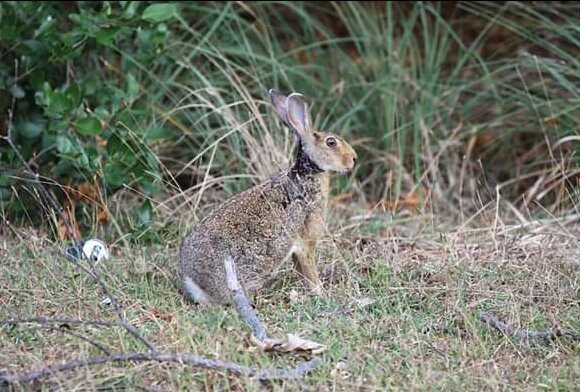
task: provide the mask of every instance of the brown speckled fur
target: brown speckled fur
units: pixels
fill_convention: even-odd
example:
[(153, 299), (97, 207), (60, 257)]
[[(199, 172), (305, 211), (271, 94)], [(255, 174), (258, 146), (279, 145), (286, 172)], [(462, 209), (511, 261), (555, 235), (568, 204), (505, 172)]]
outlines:
[[(292, 94), (287, 97), (271, 89), (269, 97), (282, 121), (293, 129), (299, 140), (296, 162), (292, 168), (273, 176), (263, 183), (230, 198), (204, 219), (184, 240), (180, 248), (179, 267), (184, 290), (196, 302), (204, 304), (226, 303), (231, 301), (231, 293), (226, 282), (224, 260), (231, 256), (234, 261), (239, 280), (246, 294), (255, 293), (268, 284), (280, 270), (292, 267), (292, 256), (315, 292), (319, 293), (322, 289), (314, 259), (316, 244), (324, 234), (324, 225), (329, 189), (329, 171), (345, 172), (353, 168), (357, 153), (343, 139), (335, 135), (311, 131), (307, 105), (299, 94)], [(196, 288), (193, 294), (185, 282), (193, 282)], [(331, 147), (327, 145), (329, 136), (337, 143)]]

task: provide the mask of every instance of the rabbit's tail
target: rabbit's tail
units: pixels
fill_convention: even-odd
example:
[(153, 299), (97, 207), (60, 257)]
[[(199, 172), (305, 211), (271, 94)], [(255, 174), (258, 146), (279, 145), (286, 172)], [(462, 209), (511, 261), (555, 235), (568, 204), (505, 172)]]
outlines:
[(193, 302), (202, 305), (211, 305), (216, 301), (213, 301), (211, 297), (197, 284), (187, 275), (182, 281), (183, 289)]
[(256, 338), (260, 341), (262, 341), (267, 338), (267, 333), (265, 327), (259, 319), (250, 302), (243, 290), (239, 282), (235, 268), (233, 257), (229, 256), (224, 261), (225, 273), (228, 287), (231, 291), (234, 304), (238, 312), (245, 322), (250, 328)]

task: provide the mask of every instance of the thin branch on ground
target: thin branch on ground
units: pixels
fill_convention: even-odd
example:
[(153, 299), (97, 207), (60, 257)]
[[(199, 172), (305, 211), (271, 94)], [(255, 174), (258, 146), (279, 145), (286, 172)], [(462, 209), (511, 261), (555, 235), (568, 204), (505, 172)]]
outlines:
[(76, 332), (72, 330), (66, 328), (47, 326), (42, 326), (31, 330), (37, 330), (62, 333), (71, 335), (92, 345), (101, 351), (106, 355), (111, 355), (110, 351), (102, 344), (82, 334)]
[(234, 363), (208, 359), (189, 354), (152, 352), (153, 353), (121, 353), (97, 356), (81, 360), (73, 360), (57, 366), (47, 367), (39, 370), (26, 373), (4, 374), (0, 374), (0, 383), (9, 383), (28, 382), (38, 380), (46, 376), (54, 375), (55, 373), (72, 370), (82, 367), (113, 362), (148, 361), (185, 364), (212, 370), (221, 371), (227, 371), (236, 374), (249, 376), (255, 379), (262, 380), (271, 380), (294, 379), (302, 377), (309, 372), (321, 362), (320, 358), (315, 358), (290, 369), (271, 369), (247, 367)]
[(512, 336), (522, 340), (537, 339), (552, 340), (561, 337), (569, 338), (573, 340), (580, 341), (580, 334), (571, 331), (558, 329), (549, 331), (537, 331), (525, 329), (517, 329), (510, 326), (492, 314), (487, 313), (483, 313), (479, 315), (480, 320), (492, 327), (509, 336)]
[[(40, 327), (29, 328), (32, 330), (42, 330), (65, 333), (71, 335), (89, 343), (99, 349), (105, 354), (110, 355), (110, 352), (102, 344), (91, 339), (82, 334), (76, 332), (64, 326), (75, 325), (115, 327), (123, 327), (120, 323), (111, 322), (99, 320), (84, 320), (61, 318), (62, 319), (54, 318), (37, 317), (35, 318), (26, 318), (14, 319), (0, 320), (0, 325), (17, 325), (34, 323), (36, 324), (40, 324)], [(52, 325), (54, 324), (59, 324), (56, 326)]]
[(36, 317), (31, 318), (17, 318), (2, 320), (0, 320), (0, 325), (13, 325), (30, 323), (47, 324), (62, 324), (83, 325), (104, 326), (108, 327), (121, 326), (121, 324), (117, 322), (112, 322), (100, 320), (84, 320), (65, 318), (56, 318)]
[(98, 270), (95, 266), (93, 260), (87, 260), (91, 269), (92, 275), (95, 280), (101, 287), (106, 296), (111, 302), (111, 304), (119, 317), (120, 323), (126, 330), (139, 340), (145, 345), (153, 352), (157, 352), (159, 351), (156, 346), (141, 334), (139, 330), (128, 321), (123, 311), (103, 280)]

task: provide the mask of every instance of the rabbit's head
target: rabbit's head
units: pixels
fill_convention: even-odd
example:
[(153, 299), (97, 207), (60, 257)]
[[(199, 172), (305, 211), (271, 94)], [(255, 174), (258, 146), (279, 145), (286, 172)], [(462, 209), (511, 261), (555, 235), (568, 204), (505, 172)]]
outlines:
[(278, 116), (286, 125), (292, 129), (299, 139), (302, 149), (317, 166), (324, 171), (331, 171), (343, 173), (347, 172), (352, 169), (357, 158), (357, 155), (353, 148), (341, 137), (332, 133), (316, 131), (312, 129), (310, 115), (308, 106), (301, 94), (293, 93), (287, 96), (273, 89), (268, 92), (268, 96)]

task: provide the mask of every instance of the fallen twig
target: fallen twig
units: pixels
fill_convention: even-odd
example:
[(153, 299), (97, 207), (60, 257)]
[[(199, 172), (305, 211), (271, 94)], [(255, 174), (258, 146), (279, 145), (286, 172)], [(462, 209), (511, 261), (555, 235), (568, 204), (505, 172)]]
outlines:
[(106, 296), (110, 299), (111, 303), (117, 314), (119, 318), (121, 325), (130, 333), (136, 338), (149, 348), (152, 352), (158, 352), (157, 347), (140, 333), (138, 329), (130, 323), (128, 321), (121, 308), (102, 279), (98, 270), (95, 266), (93, 260), (87, 260), (91, 269), (92, 274), (95, 280), (101, 287)]
[(68, 334), (84, 341), (92, 345), (97, 348), (105, 354), (110, 355), (109, 350), (103, 345), (97, 341), (93, 340), (86, 336), (69, 329), (65, 328), (46, 326), (37, 327), (39, 330), (43, 330), (51, 332), (57, 332), (61, 333)]
[(55, 318), (37, 317), (32, 318), (18, 318), (12, 319), (0, 320), (0, 325), (13, 325), (29, 323), (48, 324), (68, 324), (101, 326), (112, 327), (117, 326), (121, 326), (120, 323), (98, 320), (83, 320), (64, 318)]
[[(103, 326), (108, 327), (121, 326), (120, 323), (116, 323), (99, 320), (88, 320), (66, 319), (54, 319), (42, 317), (38, 317), (34, 318), (28, 318), (14, 319), (0, 320), (0, 325), (16, 325), (33, 323), (42, 325), (39, 327), (31, 328), (31, 330), (44, 330), (65, 333), (74, 336), (95, 346), (105, 354), (109, 355), (110, 353), (102, 344), (87, 337), (68, 328), (63, 328), (64, 326), (75, 325)], [(58, 324), (58, 326), (54, 326), (51, 324)]]
[(26, 373), (4, 374), (0, 374), (0, 382), (8, 383), (27, 382), (37, 380), (56, 373), (75, 369), (79, 367), (114, 362), (143, 361), (154, 361), (159, 362), (187, 364), (207, 369), (221, 371), (227, 371), (241, 375), (246, 375), (259, 380), (273, 380), (301, 378), (315, 367), (322, 361), (318, 358), (315, 358), (290, 369), (270, 369), (246, 367), (235, 363), (208, 359), (189, 354), (152, 352), (153, 353), (121, 353), (97, 356), (81, 360), (73, 360), (57, 366), (47, 367), (39, 370)]
[(482, 321), (501, 332), (507, 335), (516, 337), (521, 340), (534, 339), (539, 339), (552, 340), (560, 337), (564, 337), (580, 341), (580, 334), (571, 331), (558, 329), (551, 331), (536, 331), (525, 329), (516, 329), (508, 325), (492, 314), (486, 313), (482, 313), (478, 316)]
[[(111, 304), (116, 312), (119, 319), (119, 323), (114, 325), (121, 326), (150, 349), (152, 351), (158, 351), (157, 347), (142, 335), (136, 327), (129, 323), (120, 306), (105, 283), (95, 265), (93, 260), (85, 259), (89, 265), (90, 269), (83, 266), (80, 262), (75, 265), (82, 270), (88, 275), (92, 277), (101, 288), (105, 295), (111, 302)], [(60, 248), (57, 253), (65, 257), (67, 256)]]

